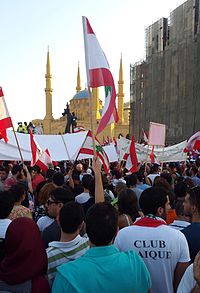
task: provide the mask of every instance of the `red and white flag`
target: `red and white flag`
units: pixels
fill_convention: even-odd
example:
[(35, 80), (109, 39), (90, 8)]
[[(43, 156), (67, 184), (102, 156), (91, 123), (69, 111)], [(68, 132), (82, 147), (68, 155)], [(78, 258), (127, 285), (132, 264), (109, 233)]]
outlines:
[(129, 153), (126, 163), (125, 167), (128, 171), (132, 173), (137, 172), (138, 161), (135, 147), (134, 136), (133, 136), (130, 144)]
[(87, 76), (88, 86), (92, 88), (103, 86), (105, 87), (105, 102), (104, 107), (102, 112), (102, 116), (98, 126), (97, 133), (98, 134), (103, 131), (106, 126), (114, 122), (118, 122), (119, 119), (116, 107), (116, 92), (113, 77), (110, 71), (109, 65), (105, 55), (90, 24), (87, 18), (83, 16), (83, 28), (85, 51), (86, 68)]
[[(105, 172), (108, 173), (109, 171), (109, 161), (108, 157), (106, 153), (97, 139), (98, 138), (95, 138), (96, 150), (96, 154), (99, 158), (103, 166)], [(85, 141), (81, 148), (79, 152), (79, 154), (87, 154), (92, 155), (94, 154), (93, 150), (93, 146), (92, 135), (91, 131), (88, 131)]]
[(36, 165), (45, 172), (49, 169), (49, 165), (53, 164), (50, 154), (47, 148), (39, 157), (37, 162), (34, 164)]
[(152, 146), (152, 150), (149, 156), (151, 161), (151, 164), (156, 164), (160, 165), (160, 162), (157, 157), (155, 153), (154, 152), (154, 146)]
[(7, 138), (6, 129), (10, 127), (12, 127), (12, 121), (8, 111), (4, 96), (1, 86), (0, 89), (0, 133), (1, 139), (2, 137), (7, 144), (8, 139)]
[(34, 166), (38, 160), (40, 156), (41, 156), (43, 152), (41, 148), (36, 141), (34, 136), (31, 130), (30, 132), (30, 142), (32, 155), (31, 166)]
[(184, 152), (187, 152), (185, 153), (195, 150), (200, 150), (200, 131), (198, 131), (198, 132), (194, 134), (194, 135), (190, 137), (184, 150)]
[(146, 143), (148, 143), (148, 135), (142, 127), (142, 132), (143, 138)]
[(86, 130), (85, 127), (81, 126), (76, 126), (74, 129), (74, 133), (78, 133)]

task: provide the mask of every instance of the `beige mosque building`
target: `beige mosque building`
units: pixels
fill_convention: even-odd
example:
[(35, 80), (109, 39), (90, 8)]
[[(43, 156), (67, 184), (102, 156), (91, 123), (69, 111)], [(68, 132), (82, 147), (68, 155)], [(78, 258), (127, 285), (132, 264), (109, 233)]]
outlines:
[[(119, 123), (113, 123), (105, 128), (103, 132), (98, 135), (99, 140), (102, 141), (104, 136), (106, 139), (108, 135), (109, 138), (117, 137), (121, 134), (125, 137), (129, 132), (129, 125), (130, 107), (130, 103), (124, 103), (124, 89), (123, 72), (122, 57), (120, 61), (119, 76), (118, 87), (117, 102), (117, 106), (119, 118)], [(52, 77), (50, 63), (50, 55), (48, 50), (47, 54), (46, 75), (45, 73), (46, 85), (45, 91), (46, 99), (46, 114), (43, 120), (41, 119), (36, 119), (32, 121), (36, 126), (43, 124), (43, 134), (62, 134), (65, 132), (66, 122), (66, 116), (62, 116), (61, 118), (57, 119), (53, 119), (52, 102)], [(81, 85), (80, 69), (78, 64), (77, 82), (76, 89), (76, 93), (73, 97), (69, 102), (70, 113), (74, 112), (77, 119), (77, 126), (83, 126), (87, 130), (91, 129), (91, 119), (90, 114), (89, 95), (87, 89), (82, 90)], [(103, 105), (102, 101), (99, 96), (99, 88), (93, 88), (92, 91), (92, 119), (94, 132), (96, 132), (101, 115)]]

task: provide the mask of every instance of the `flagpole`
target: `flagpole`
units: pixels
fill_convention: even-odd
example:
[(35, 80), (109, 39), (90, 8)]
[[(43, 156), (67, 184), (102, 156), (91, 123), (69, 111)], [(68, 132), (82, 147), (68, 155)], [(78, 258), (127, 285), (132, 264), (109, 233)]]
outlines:
[(149, 150), (149, 145), (147, 143), (147, 149), (145, 163), (145, 173), (147, 168), (148, 152)]
[(96, 156), (96, 147), (94, 134), (94, 130), (92, 118), (92, 96), (90, 86), (89, 68), (88, 63), (89, 65), (88, 50), (88, 46), (86, 38), (86, 27), (85, 18), (86, 17), (82, 16), (83, 30), (84, 41), (85, 57), (86, 73), (87, 79), (88, 91), (89, 99), (89, 103), (90, 121), (92, 135), (93, 149), (94, 156), (95, 154)]
[(69, 152), (68, 151), (67, 146), (64, 139), (62, 134), (61, 133), (61, 137), (63, 141), (67, 155), (69, 160), (70, 160)]
[(162, 154), (161, 167), (161, 173), (163, 169), (163, 164), (164, 150), (164, 145), (163, 147)]
[(12, 123), (12, 127), (15, 138), (19, 152), (21, 159), (21, 160), (24, 165), (24, 162), (21, 150), (20, 148), (18, 139), (16, 133), (14, 129), (13, 123), (11, 122)]
[(74, 161), (75, 163), (80, 153), (80, 150), (83, 146), (84, 145), (88, 135), (89, 130), (88, 132), (87, 130), (87, 133), (83, 142), (81, 145), (81, 146), (75, 159)]

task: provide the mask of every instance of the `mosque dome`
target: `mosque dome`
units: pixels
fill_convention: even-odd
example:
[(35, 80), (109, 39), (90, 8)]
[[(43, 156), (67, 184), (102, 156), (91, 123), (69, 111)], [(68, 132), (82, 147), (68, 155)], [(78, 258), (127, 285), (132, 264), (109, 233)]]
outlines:
[(87, 99), (89, 95), (88, 92), (88, 90), (86, 89), (84, 90), (83, 90), (74, 95), (73, 99)]

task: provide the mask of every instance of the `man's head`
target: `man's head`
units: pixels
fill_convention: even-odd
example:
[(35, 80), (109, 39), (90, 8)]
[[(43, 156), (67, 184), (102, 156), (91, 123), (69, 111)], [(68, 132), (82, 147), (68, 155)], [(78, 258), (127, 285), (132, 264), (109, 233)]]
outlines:
[(65, 203), (69, 202), (74, 200), (73, 194), (70, 189), (58, 188), (57, 188), (52, 191), (48, 200), (47, 201), (46, 206), (48, 213), (49, 216), (55, 218), (59, 215), (60, 210)]
[(52, 181), (57, 187), (61, 187), (64, 183), (64, 176), (61, 172), (57, 172), (53, 175), (52, 180)]
[(6, 219), (9, 215), (12, 210), (13, 207), (15, 202), (14, 198), (11, 193), (10, 191), (1, 191), (0, 194), (0, 219)]
[(137, 182), (137, 175), (135, 174), (131, 174), (128, 178), (128, 180), (130, 187), (135, 186), (136, 186)]
[(16, 177), (20, 175), (22, 171), (23, 167), (22, 165), (13, 165), (11, 172), (12, 172), (12, 175)]
[(118, 229), (118, 217), (116, 209), (109, 203), (105, 202), (103, 203), (98, 203), (92, 206), (88, 211), (86, 215), (86, 232), (92, 245), (99, 246), (103, 246), (110, 245), (112, 242), (117, 233)]
[(188, 216), (192, 217), (196, 216), (200, 217), (200, 187), (196, 186), (189, 189), (185, 197), (184, 204), (183, 202), (184, 208), (184, 212), (186, 216)]
[(189, 175), (192, 176), (196, 176), (198, 172), (198, 169), (195, 165), (191, 167), (189, 171)]
[(76, 165), (76, 170), (81, 173), (82, 173), (83, 169), (83, 165), (80, 163)]
[(141, 195), (139, 200), (139, 204), (144, 215), (152, 214), (156, 216), (163, 217), (161, 218), (166, 219), (166, 216), (169, 209), (170, 209), (169, 200), (168, 194), (166, 190), (162, 188), (152, 187), (143, 191)]
[(7, 177), (9, 173), (9, 169), (4, 167), (1, 167), (0, 170), (0, 177), (3, 182)]
[(89, 190), (89, 187), (91, 182), (93, 178), (94, 177), (88, 174), (85, 174), (82, 179), (82, 184), (84, 188), (84, 189)]
[(68, 234), (76, 233), (76, 231), (78, 235), (82, 227), (84, 219), (84, 211), (81, 205), (75, 202), (67, 202), (61, 209), (59, 215), (59, 221), (62, 232)]

